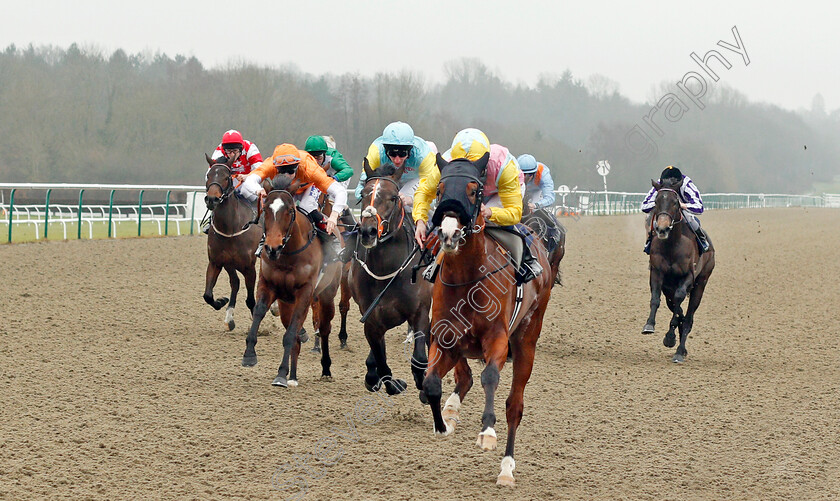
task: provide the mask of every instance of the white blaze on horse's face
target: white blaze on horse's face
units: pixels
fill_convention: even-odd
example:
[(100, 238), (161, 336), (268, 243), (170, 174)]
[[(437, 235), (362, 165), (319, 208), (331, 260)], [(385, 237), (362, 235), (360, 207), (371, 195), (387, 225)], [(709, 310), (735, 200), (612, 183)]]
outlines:
[(440, 235), (441, 247), (444, 252), (449, 253), (453, 253), (457, 252), (463, 236), (463, 231), (457, 218), (451, 216), (443, 217), (441, 224)]
[(282, 199), (283, 198), (278, 197), (273, 201), (269, 207), (272, 211), (276, 219), (277, 213), (278, 211), (284, 207), (284, 203)]

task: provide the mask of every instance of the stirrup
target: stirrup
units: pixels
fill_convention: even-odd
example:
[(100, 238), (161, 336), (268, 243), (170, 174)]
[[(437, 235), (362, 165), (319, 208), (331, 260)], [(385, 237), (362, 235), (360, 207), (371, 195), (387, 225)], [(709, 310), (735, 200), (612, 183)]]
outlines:
[(434, 260), (424, 271), (422, 275), (424, 279), (433, 284), (439, 271), (439, 264)]

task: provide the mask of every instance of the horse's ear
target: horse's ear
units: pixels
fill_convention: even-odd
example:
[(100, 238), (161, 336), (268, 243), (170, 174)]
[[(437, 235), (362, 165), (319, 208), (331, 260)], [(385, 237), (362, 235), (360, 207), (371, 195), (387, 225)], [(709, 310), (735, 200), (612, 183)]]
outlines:
[(401, 178), (404, 172), (405, 168), (405, 162), (402, 166), (397, 169), (391, 177), (394, 181), (399, 181)]
[(651, 178), (652, 187), (658, 191), (662, 188), (662, 183), (652, 179)]
[(436, 153), (436, 163), (438, 168), (442, 173), (442, 171), (449, 163), (444, 159), (440, 153)]
[(370, 166), (370, 165), (368, 160), (366, 156), (363, 160), (363, 168), (367, 178), (369, 179), (374, 176), (373, 175), (373, 171)]
[(225, 163), (228, 167), (232, 167), (234, 160), (233, 156), (229, 156), (231, 157), (227, 157), (227, 161)]
[(208, 165), (212, 166), (214, 163), (210, 156), (206, 153), (205, 152), (205, 157), (208, 164)]
[(477, 167), (480, 173), (480, 177), (484, 177), (486, 172), (487, 165), (489, 161), (490, 154), (491, 153), (487, 152), (477, 161), (473, 164)]

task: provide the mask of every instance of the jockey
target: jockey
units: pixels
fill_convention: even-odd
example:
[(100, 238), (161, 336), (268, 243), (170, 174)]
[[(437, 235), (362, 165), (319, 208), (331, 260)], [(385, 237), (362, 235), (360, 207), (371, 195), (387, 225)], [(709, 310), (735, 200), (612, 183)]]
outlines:
[[(408, 124), (401, 122), (394, 122), (385, 127), (383, 134), (370, 145), (366, 158), (372, 171), (387, 163), (391, 163), (397, 168), (404, 167), (404, 171), (400, 180), (400, 195), (405, 205), (411, 210), (415, 192), (423, 179), (428, 177), (430, 173), (438, 173), (435, 157), (425, 140), (415, 135), (413, 130)], [(359, 200), (367, 176), (363, 171), (355, 191), (355, 196)]]
[[(308, 189), (310, 183), (334, 200), (333, 210), (326, 222), (325, 232), (329, 235), (334, 235), (339, 214), (347, 207), (347, 193), (343, 186), (337, 181), (329, 177), (324, 170), (308, 152), (301, 150), (291, 144), (281, 144), (276, 147), (272, 156), (267, 159), (247, 176), (242, 186), (242, 194), (250, 200), (256, 200), (258, 196), (265, 193), (260, 183), (267, 178), (273, 179), (277, 175), (293, 176), (306, 185), (302, 188)], [(329, 245), (325, 249), (332, 252), (333, 256), (325, 257), (325, 263), (332, 261), (338, 255), (335, 247), (339, 242), (335, 241)], [(310, 219), (316, 223), (323, 221), (324, 217), (317, 209), (309, 212)], [(256, 255), (260, 255), (264, 238), (257, 250)]]
[[(660, 183), (668, 179), (683, 180), (679, 191), (679, 195), (681, 200), (680, 205), (683, 217), (697, 236), (701, 254), (709, 250), (709, 244), (705, 233), (701, 228), (699, 219), (695, 216), (703, 213), (704, 208), (700, 193), (691, 179), (674, 166), (668, 166), (663, 171), (660, 177)], [(652, 236), (651, 228), (652, 211), (655, 205), (657, 189), (652, 187), (641, 205), (642, 212), (647, 213), (646, 224), (648, 231), (644, 252), (649, 254)]]
[[(514, 228), (523, 239), (522, 266), (518, 272), (521, 282), (526, 282), (540, 275), (543, 270), (536, 258), (532, 255), (525, 239), (530, 237), (530, 231), (523, 225), (519, 224), (522, 216), (524, 185), (524, 178), (516, 160), (505, 147), (497, 144), (490, 144), (486, 135), (478, 129), (469, 128), (461, 131), (455, 136), (451, 148), (442, 155), (445, 159), (465, 158), (473, 162), (478, 160), (488, 151), (490, 155), (486, 170), (486, 178), (484, 188), (484, 200), (480, 210), (485, 219), (496, 226)], [(441, 175), (439, 169), (434, 169), (416, 190), (412, 215), (417, 225), (415, 238), (422, 248), (426, 239), (428, 215), (430, 204), (435, 198)]]
[[(328, 176), (334, 179), (346, 190), (350, 179), (354, 173), (353, 169), (344, 158), (342, 154), (333, 147), (329, 147), (324, 136), (314, 135), (307, 138), (304, 148), (324, 170)], [(307, 212), (318, 209), (318, 201), (322, 192), (315, 185), (311, 185), (300, 199), (300, 207)]]
[(531, 212), (540, 209), (553, 206), (555, 202), (554, 183), (549, 168), (544, 164), (536, 160), (535, 157), (529, 154), (522, 154), (517, 159), (520, 168), (524, 175), (526, 189), (524, 199), (525, 203), (527, 203)]
[[(221, 142), (216, 148), (211, 157), (213, 161), (223, 159), (222, 162), (226, 162), (228, 159), (233, 158), (233, 162), (231, 168), (231, 172), (234, 178), (241, 182), (244, 178), (244, 176), (250, 173), (252, 169), (259, 165), (263, 160), (262, 156), (257, 146), (253, 143), (244, 139), (239, 131), (231, 129), (224, 133)], [(206, 225), (202, 227), (202, 231), (206, 234), (208, 234), (212, 213)], [(241, 185), (237, 190), (241, 194)]]

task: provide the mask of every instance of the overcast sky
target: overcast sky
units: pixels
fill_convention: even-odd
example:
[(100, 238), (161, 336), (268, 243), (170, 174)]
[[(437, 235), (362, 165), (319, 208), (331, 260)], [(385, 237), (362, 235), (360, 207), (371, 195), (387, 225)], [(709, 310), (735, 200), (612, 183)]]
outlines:
[[(732, 66), (727, 70), (717, 62), (709, 63), (723, 82), (746, 94), (750, 100), (769, 102), (791, 109), (810, 108), (814, 95), (821, 92), (829, 111), (840, 107), (840, 35), (837, 28), (840, 6), (831, 2), (701, 1), (685, 2), (604, 2), (596, 0), (551, 1), (327, 0), (292, 1), (128, 0), (92, 1), (0, 0), (3, 22), (0, 31), (0, 47), (42, 45), (95, 47), (108, 54), (119, 47), (130, 53), (148, 51), (197, 57), (207, 68), (243, 60), (275, 67), (293, 62), (300, 70), (314, 74), (356, 72), (363, 74), (408, 69), (423, 72), (432, 82), (443, 79), (443, 62), (463, 57), (477, 57), (508, 81), (533, 85), (541, 73), (560, 74), (567, 68), (582, 81), (597, 73), (618, 82), (620, 92), (636, 102), (649, 102), (662, 96), (654, 89), (664, 80), (676, 82), (699, 67), (689, 56), (693, 52), (702, 58), (710, 49), (718, 50)], [(736, 45), (732, 28), (736, 25), (750, 65), (739, 54), (716, 45), (719, 40)]]

